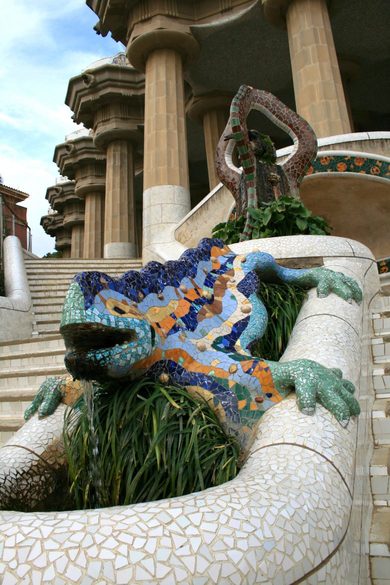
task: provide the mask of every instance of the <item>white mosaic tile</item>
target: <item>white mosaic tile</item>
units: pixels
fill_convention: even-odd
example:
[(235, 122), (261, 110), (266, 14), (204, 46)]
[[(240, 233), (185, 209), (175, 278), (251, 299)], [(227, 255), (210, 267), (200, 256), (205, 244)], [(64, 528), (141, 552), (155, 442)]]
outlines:
[[(360, 527), (362, 523), (362, 495), (368, 489), (358, 471), (353, 481), (356, 430), (367, 429), (368, 421), (362, 416), (343, 430), (321, 406), (313, 417), (305, 417), (298, 412), (293, 398), (289, 398), (266, 413), (246, 465), (235, 480), (221, 486), (179, 498), (127, 507), (64, 513), (23, 514), (12, 512), (0, 512), (0, 571), (5, 583), (19, 582), (82, 583), (131, 583), (172, 585), (178, 583), (196, 584), (291, 583), (298, 580), (309, 583), (358, 583), (357, 562), (351, 563), (351, 554), (359, 558)], [(355, 334), (360, 326), (360, 308), (347, 307), (348, 316), (341, 326), (335, 325), (335, 319), (317, 314), (311, 298), (305, 308), (305, 317), (301, 316), (284, 359), (302, 357), (322, 361), (326, 365), (341, 367), (346, 375), (356, 382), (364, 360), (360, 364), (360, 338)], [(317, 245), (317, 255), (349, 249), (348, 255), (363, 251), (340, 238), (330, 238), (330, 243), (315, 237), (309, 245)], [(295, 240), (293, 255), (303, 255), (303, 240)], [(337, 317), (340, 305), (330, 297), (328, 306)], [(362, 271), (365, 264), (359, 261), (350, 271)], [(282, 242), (280, 256), (288, 256)], [(313, 570), (330, 557), (329, 561), (312, 574)], [(358, 455), (364, 458), (364, 452), (358, 448)], [(352, 492), (357, 503), (352, 507)], [(342, 261), (336, 263), (342, 271)]]

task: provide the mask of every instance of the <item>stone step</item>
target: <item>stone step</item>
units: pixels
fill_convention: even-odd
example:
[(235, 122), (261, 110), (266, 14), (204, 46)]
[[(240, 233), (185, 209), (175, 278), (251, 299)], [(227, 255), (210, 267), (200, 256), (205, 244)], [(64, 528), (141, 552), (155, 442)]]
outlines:
[(31, 291), (32, 300), (34, 304), (37, 302), (41, 303), (42, 301), (47, 299), (49, 303), (51, 301), (56, 302), (60, 302), (60, 300), (65, 298), (66, 291), (68, 290), (68, 287), (64, 287), (63, 291), (58, 288), (52, 288), (50, 291), (47, 289)]
[(114, 258), (110, 259), (107, 258), (103, 259), (25, 259), (25, 264), (26, 268), (30, 267), (49, 266), (53, 266), (57, 268), (64, 267), (64, 268), (68, 267), (109, 266), (117, 266), (119, 267), (133, 265), (142, 266), (142, 259), (138, 258), (126, 258), (122, 259)]
[(390, 446), (379, 446), (374, 449), (373, 456), (370, 465), (370, 469), (371, 489), (373, 497), (374, 505), (379, 506), (388, 506), (390, 503)]
[(390, 574), (390, 507), (374, 507), (370, 535), (370, 553), (371, 575), (373, 585), (388, 585)]
[(5, 432), (9, 432), (14, 433), (24, 424), (24, 420), (23, 415), (0, 415), (0, 433)]
[(372, 317), (372, 321), (374, 333), (377, 336), (386, 336), (390, 337), (390, 312), (387, 311), (382, 313), (374, 313)]
[(70, 285), (70, 281), (62, 283), (58, 282), (54, 282), (50, 284), (40, 281), (41, 282), (33, 283), (29, 282), (29, 284), (31, 295), (34, 298), (35, 295), (39, 293), (49, 294), (51, 295), (57, 291), (60, 291), (64, 296)]
[(47, 377), (65, 374), (66, 370), (64, 364), (60, 364), (46, 365), (42, 364), (39, 366), (35, 366), (27, 368), (0, 369), (0, 389), (4, 390), (8, 388), (19, 388), (33, 387), (38, 388), (39, 386)]
[(374, 440), (376, 445), (390, 445), (390, 399), (376, 399), (373, 406), (372, 413), (372, 417)]
[(55, 336), (59, 335), (59, 323), (52, 326), (51, 327), (45, 324), (37, 326), (36, 330), (37, 332), (38, 337), (43, 336), (49, 337), (52, 336), (56, 337)]
[(49, 295), (37, 297), (33, 296), (34, 308), (37, 309), (49, 309), (53, 306), (60, 306), (62, 309), (62, 295), (52, 296), (47, 296)]
[(83, 268), (71, 267), (67, 268), (47, 267), (27, 268), (26, 271), (29, 279), (35, 280), (38, 276), (44, 278), (73, 278), (74, 275), (80, 272), (94, 272), (94, 271), (106, 273), (112, 275), (120, 275), (130, 270), (139, 270), (141, 265), (126, 265), (120, 266), (114, 265), (112, 266), (90, 266)]
[(15, 388), (0, 389), (0, 403), (12, 403), (25, 402), (29, 403), (33, 399), (37, 392), (39, 388), (34, 385), (33, 386), (22, 388)]
[(63, 364), (64, 358), (64, 348), (51, 348), (46, 350), (25, 352), (26, 353), (12, 354), (14, 353), (0, 355), (0, 370), (5, 369), (20, 368), (22, 367), (27, 368), (42, 365), (42, 364), (49, 365), (58, 365)]
[(26, 410), (30, 404), (35, 395), (39, 388), (36, 388), (26, 400), (14, 400), (12, 401), (8, 400), (0, 401), (0, 419), (2, 416), (7, 417), (23, 417)]
[(18, 355), (30, 352), (38, 352), (53, 349), (55, 350), (60, 348), (64, 350), (65, 348), (62, 336), (59, 334), (56, 336), (45, 337), (43, 336), (30, 338), (22, 340), (17, 340), (10, 342), (4, 342), (0, 343), (0, 356), (5, 355)]
[(371, 306), (371, 310), (375, 313), (382, 313), (387, 311), (390, 312), (390, 296), (386, 294), (383, 294), (383, 290), (382, 289), (382, 294), (376, 297)]
[(388, 367), (383, 367), (384, 363), (381, 367), (374, 367), (372, 372), (373, 376), (373, 384), (376, 394), (376, 398), (390, 398), (390, 363)]
[[(57, 280), (62, 281), (68, 280), (69, 281), (74, 277), (77, 272), (71, 271), (61, 271), (51, 270), (50, 272), (37, 270), (32, 272), (28, 274), (28, 278), (29, 282), (35, 282), (41, 280), (47, 282), (52, 282)], [(107, 273), (114, 277), (115, 276), (121, 275), (125, 273), (120, 270), (112, 270), (108, 271), (98, 271), (101, 272)]]
[(61, 319), (62, 311), (62, 307), (61, 310), (54, 312), (50, 313), (48, 312), (35, 314), (35, 320), (37, 324), (48, 323), (59, 323)]
[[(61, 313), (63, 306), (63, 302), (54, 303), (49, 301), (46, 299), (42, 299), (40, 300), (34, 299), (34, 311), (35, 315), (51, 314), (56, 313)], [(48, 302), (41, 302), (46, 301)]]
[(390, 336), (381, 335), (381, 336), (374, 337), (371, 341), (371, 346), (373, 358), (375, 363), (383, 363), (388, 361), (390, 365)]

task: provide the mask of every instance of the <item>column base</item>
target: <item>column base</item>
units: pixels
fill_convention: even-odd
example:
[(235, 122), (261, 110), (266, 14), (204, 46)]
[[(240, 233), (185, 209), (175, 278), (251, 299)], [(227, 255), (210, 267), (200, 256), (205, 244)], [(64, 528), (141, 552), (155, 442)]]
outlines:
[(128, 242), (111, 242), (113, 243), (108, 243), (104, 245), (104, 258), (134, 258), (136, 255), (136, 247), (134, 243)]
[(143, 263), (153, 260), (160, 260), (159, 248), (164, 249), (167, 245), (172, 244), (175, 240), (174, 235), (174, 231), (177, 225), (189, 212), (191, 208), (189, 190), (184, 187), (173, 185), (162, 185), (147, 188), (143, 194)]

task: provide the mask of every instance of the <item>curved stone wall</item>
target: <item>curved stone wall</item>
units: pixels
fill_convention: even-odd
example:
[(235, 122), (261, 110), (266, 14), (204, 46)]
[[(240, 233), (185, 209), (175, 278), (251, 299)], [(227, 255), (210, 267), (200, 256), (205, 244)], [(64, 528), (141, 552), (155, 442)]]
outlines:
[(234, 480), (220, 486), (178, 498), (128, 506), (96, 510), (27, 514), (1, 511), (0, 546), (0, 571), (5, 583), (31, 582), (80, 583), (129, 583), (173, 585), (177, 583), (205, 584), (294, 583), (366, 583), (368, 578), (365, 541), (370, 514), (368, 473), (371, 439), (368, 414), (372, 399), (368, 382), (368, 357), (367, 348), (368, 306), (378, 287), (378, 275), (373, 257), (365, 247), (350, 240), (329, 237), (297, 236), (235, 244), (234, 249), (243, 253), (259, 247), (279, 258), (301, 258), (322, 259), (326, 267), (342, 271), (356, 278), (364, 288), (364, 303), (360, 306), (346, 303), (333, 295), (325, 299), (317, 299), (315, 291), (311, 291), (299, 317), (283, 359), (312, 358), (327, 366), (342, 368), (344, 375), (357, 385), (363, 413), (344, 430), (320, 405), (312, 418), (298, 412), (293, 395), (265, 414), (246, 464)]

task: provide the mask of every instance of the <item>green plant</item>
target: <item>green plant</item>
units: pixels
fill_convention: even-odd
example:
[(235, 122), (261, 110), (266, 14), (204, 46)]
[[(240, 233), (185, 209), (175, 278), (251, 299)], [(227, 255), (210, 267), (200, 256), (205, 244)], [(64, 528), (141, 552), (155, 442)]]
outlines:
[(239, 446), (237, 441), (225, 433), (215, 414), (205, 401), (193, 398), (186, 390), (175, 387), (166, 387), (147, 379), (135, 382), (107, 384), (94, 396), (93, 428), (91, 433), (91, 420), (84, 402), (80, 403), (66, 416), (64, 437), (68, 461), (70, 484), (76, 507), (81, 508), (121, 505), (182, 495), (220, 484), (234, 478), (238, 470)]
[[(266, 203), (262, 203), (258, 209), (250, 208), (248, 212), (252, 220), (252, 239), (271, 237), (302, 234), (315, 235), (328, 235), (331, 230), (326, 220), (319, 216), (312, 215), (311, 211), (305, 207), (301, 200), (287, 196), (283, 196), (276, 200)], [(212, 231), (213, 237), (221, 238), (227, 244), (231, 244), (239, 241), (242, 232), (244, 228), (245, 220), (244, 215), (238, 218), (215, 226)]]
[(62, 258), (63, 254), (61, 250), (55, 250), (55, 251), (50, 253), (50, 252), (45, 254), (43, 257), (44, 258)]
[(251, 349), (251, 353), (255, 356), (274, 361), (278, 361), (283, 353), (291, 335), (292, 330), (306, 294), (302, 288), (293, 285), (265, 283), (261, 282), (258, 293), (268, 313), (268, 324), (265, 332), (263, 336), (252, 344)]

